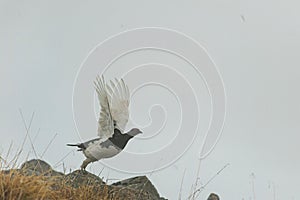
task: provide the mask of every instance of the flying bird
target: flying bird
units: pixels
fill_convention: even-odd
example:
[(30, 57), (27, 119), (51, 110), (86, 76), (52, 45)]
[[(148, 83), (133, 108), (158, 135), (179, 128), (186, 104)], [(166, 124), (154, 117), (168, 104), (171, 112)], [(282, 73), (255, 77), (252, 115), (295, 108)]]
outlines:
[(100, 110), (100, 116), (98, 122), (98, 138), (90, 140), (86, 142), (74, 144), (66, 144), (69, 146), (76, 146), (79, 148), (78, 151), (82, 151), (86, 158), (83, 162), (81, 166), (81, 170), (85, 170), (88, 164), (105, 158), (110, 158), (118, 154), (123, 150), (130, 139), (137, 135), (143, 133), (137, 128), (132, 128), (129, 132), (125, 133), (125, 128), (129, 118), (129, 111), (130, 95), (128, 87), (125, 83), (123, 79), (115, 79), (114, 81), (110, 80), (110, 84), (106, 84), (104, 77), (97, 76), (94, 83), (101, 109)]

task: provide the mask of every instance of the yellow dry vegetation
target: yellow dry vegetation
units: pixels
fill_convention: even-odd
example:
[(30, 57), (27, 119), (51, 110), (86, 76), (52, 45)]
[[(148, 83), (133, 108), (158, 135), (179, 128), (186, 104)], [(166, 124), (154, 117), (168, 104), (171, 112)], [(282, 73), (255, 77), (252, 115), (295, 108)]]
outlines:
[(62, 180), (45, 178), (44, 176), (35, 176), (37, 175), (28, 176), (22, 175), (19, 171), (12, 170), (8, 172), (4, 171), (0, 172), (0, 199), (7, 200), (28, 200), (35, 199), (44, 200), (42, 199), (51, 200), (64, 200), (62, 199), (70, 200), (68, 199), (75, 200), (89, 199), (94, 200), (104, 200), (109, 199), (108, 196), (109, 195), (108, 186), (104, 185), (102, 187), (88, 186), (83, 186), (78, 188), (74, 188), (69, 186)]

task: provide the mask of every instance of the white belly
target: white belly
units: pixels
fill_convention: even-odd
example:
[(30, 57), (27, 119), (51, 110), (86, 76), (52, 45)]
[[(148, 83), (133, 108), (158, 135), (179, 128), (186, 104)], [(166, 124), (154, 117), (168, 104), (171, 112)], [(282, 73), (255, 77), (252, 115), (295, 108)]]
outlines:
[(105, 158), (109, 158), (114, 156), (121, 152), (121, 149), (119, 149), (112, 145), (107, 147), (102, 147), (98, 144), (94, 144), (89, 146), (88, 146), (86, 150), (83, 151), (84, 155), (88, 158), (93, 158), (97, 160), (99, 160)]

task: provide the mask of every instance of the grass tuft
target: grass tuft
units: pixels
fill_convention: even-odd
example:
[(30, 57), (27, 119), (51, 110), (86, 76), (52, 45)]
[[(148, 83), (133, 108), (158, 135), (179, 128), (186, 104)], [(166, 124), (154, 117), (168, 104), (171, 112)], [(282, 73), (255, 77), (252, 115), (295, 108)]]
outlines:
[(98, 186), (84, 186), (76, 188), (71, 187), (66, 184), (64, 180), (52, 179), (47, 178), (44, 176), (36, 176), (38, 175), (27, 176), (16, 170), (12, 170), (8, 171), (0, 171), (0, 199), (7, 200), (11, 200), (42, 199), (69, 199), (78, 200), (85, 199), (104, 200), (108, 199), (108, 186), (104, 185)]

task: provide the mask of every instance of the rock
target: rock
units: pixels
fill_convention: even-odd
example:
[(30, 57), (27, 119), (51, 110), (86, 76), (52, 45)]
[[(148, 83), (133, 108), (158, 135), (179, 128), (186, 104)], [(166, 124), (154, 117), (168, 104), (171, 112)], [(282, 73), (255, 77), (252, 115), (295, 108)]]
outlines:
[(101, 185), (104, 184), (104, 183), (101, 178), (97, 176), (86, 171), (76, 170), (71, 173), (67, 174), (64, 179), (66, 182), (66, 184), (71, 186), (75, 188), (77, 188), (81, 186), (89, 186), (93, 185), (93, 186), (97, 185)]
[(146, 191), (138, 191), (130, 188), (117, 186), (111, 186), (113, 185), (109, 186), (109, 196), (108, 194), (109, 199), (116, 199), (120, 200), (127, 199), (147, 200), (154, 200), (158, 199), (148, 192)]
[(219, 196), (217, 194), (211, 193), (208, 198), (207, 200), (220, 200)]
[(149, 195), (149, 199), (160, 200), (164, 199), (163, 197), (162, 199), (156, 189), (151, 182), (146, 176), (137, 176), (139, 177), (135, 177), (120, 181), (120, 182), (113, 183), (112, 185), (122, 187), (133, 189), (135, 192), (136, 193), (148, 193)]
[(51, 176), (62, 176), (65, 174), (56, 171), (52, 169), (52, 168), (49, 164), (42, 160), (38, 159), (33, 159), (31, 160), (26, 162), (21, 165), (20, 172), (26, 175), (34, 175)]
[(50, 165), (44, 161), (37, 159), (33, 159), (31, 160), (26, 162), (21, 165), (21, 170), (30, 170), (39, 172), (43, 173), (45, 172), (52, 171), (52, 169)]

